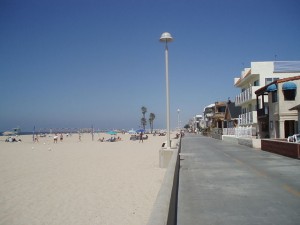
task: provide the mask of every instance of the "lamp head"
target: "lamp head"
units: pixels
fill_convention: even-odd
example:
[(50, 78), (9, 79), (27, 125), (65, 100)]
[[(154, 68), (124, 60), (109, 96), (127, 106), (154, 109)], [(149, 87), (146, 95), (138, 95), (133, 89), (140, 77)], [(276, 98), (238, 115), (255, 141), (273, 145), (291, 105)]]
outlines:
[(161, 35), (160, 40), (162, 42), (172, 42), (173, 40), (173, 39), (170, 33), (166, 32), (165, 32)]

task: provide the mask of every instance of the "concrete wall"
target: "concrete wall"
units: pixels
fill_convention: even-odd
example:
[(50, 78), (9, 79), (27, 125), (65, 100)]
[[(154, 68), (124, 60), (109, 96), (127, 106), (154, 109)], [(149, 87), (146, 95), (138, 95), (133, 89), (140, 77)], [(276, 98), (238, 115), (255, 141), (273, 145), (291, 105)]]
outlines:
[(247, 146), (252, 148), (256, 148), (260, 149), (261, 147), (261, 140), (259, 139), (243, 138), (238, 138), (238, 144)]
[(283, 141), (271, 140), (267, 140), (263, 139), (262, 141), (261, 139), (261, 148), (262, 150), (278, 154), (289, 157), (299, 159), (300, 157), (300, 144), (287, 142)]
[(222, 140), (230, 143), (238, 144), (238, 138), (234, 137), (236, 136), (223, 135), (222, 138)]
[(234, 136), (231, 136), (223, 135), (222, 138), (223, 141), (225, 141), (236, 144), (244, 145), (249, 147), (254, 148), (260, 149), (261, 147), (261, 139), (244, 138), (238, 138)]
[(175, 225), (177, 222), (177, 204), (178, 190), (179, 168), (180, 164), (179, 155), (181, 148), (181, 141), (179, 140), (178, 148), (172, 150), (172, 155), (171, 159), (168, 164), (167, 170), (165, 174), (163, 182), (154, 205), (147, 225)]
[(220, 134), (211, 134), (212, 138), (222, 140), (222, 135)]

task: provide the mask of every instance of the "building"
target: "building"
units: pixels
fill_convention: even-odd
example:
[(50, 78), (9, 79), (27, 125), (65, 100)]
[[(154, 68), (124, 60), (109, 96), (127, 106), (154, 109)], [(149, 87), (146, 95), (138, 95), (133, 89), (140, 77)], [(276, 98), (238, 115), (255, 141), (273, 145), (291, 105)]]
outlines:
[(224, 128), (234, 128), (238, 126), (239, 116), (239, 115), (241, 111), (241, 107), (237, 106), (235, 106), (235, 102), (232, 102), (229, 100), (226, 107), (224, 120), (225, 122)]
[(227, 104), (226, 102), (215, 102), (214, 107), (214, 113), (212, 117), (212, 127), (217, 128), (224, 128), (225, 112)]
[(242, 108), (235, 106), (235, 102), (231, 102), (229, 99), (227, 102), (215, 102), (215, 104), (212, 104), (205, 107), (203, 112), (204, 116), (203, 122), (204, 124), (203, 128), (204, 127), (209, 128), (207, 127), (216, 128), (233, 128), (237, 126), (238, 124), (238, 117)]
[(211, 105), (206, 106), (203, 111), (204, 127), (205, 128), (211, 127), (212, 125), (212, 118), (214, 114), (215, 106), (215, 104), (209, 104)]
[[(259, 126), (258, 131), (259, 135), (264, 138), (275, 138), (286, 139), (287, 137), (300, 132), (299, 118), (300, 98), (300, 76), (295, 76), (277, 80), (261, 88), (255, 92), (257, 96), (257, 102), (262, 101), (262, 106), (257, 109), (258, 121)], [(300, 62), (299, 64), (299, 72), (300, 70)], [(264, 100), (267, 99), (267, 102)]]
[[(235, 105), (241, 107), (241, 112), (239, 116), (239, 126), (252, 126), (254, 131), (252, 135), (257, 135), (258, 128), (257, 108), (261, 108), (264, 100), (265, 102), (265, 107), (267, 107), (268, 98), (256, 100), (255, 90), (256, 91), (263, 87), (268, 85), (277, 80), (289, 77), (298, 76), (300, 75), (299, 64), (300, 66), (300, 61), (276, 61), (274, 62), (251, 62), (251, 67), (243, 70), (239, 78), (234, 78), (234, 86), (241, 89), (241, 93), (235, 97)], [(262, 124), (263, 130), (267, 130), (267, 125)]]

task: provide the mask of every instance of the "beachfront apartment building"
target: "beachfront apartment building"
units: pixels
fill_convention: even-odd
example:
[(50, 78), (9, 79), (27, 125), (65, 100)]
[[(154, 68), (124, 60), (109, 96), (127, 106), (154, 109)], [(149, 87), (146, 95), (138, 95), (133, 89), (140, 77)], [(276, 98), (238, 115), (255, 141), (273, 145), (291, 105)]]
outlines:
[[(262, 107), (263, 103), (262, 100), (257, 101), (255, 91), (277, 80), (289, 77), (295, 76), (299, 76), (300, 72), (297, 72), (294, 68), (298, 66), (299, 62), (297, 61), (268, 61), (264, 62), (251, 62), (251, 66), (249, 68), (245, 68), (241, 73), (241, 76), (237, 78), (234, 78), (234, 86), (242, 91), (235, 98), (235, 105), (241, 107), (241, 112), (239, 116), (238, 126), (252, 126), (254, 133), (253, 131), (252, 135), (256, 136), (259, 128), (258, 124), (257, 115), (257, 109)], [(268, 108), (268, 99), (264, 99), (265, 103), (264, 106), (266, 111)]]
[(206, 128), (210, 127), (213, 128), (232, 128), (236, 127), (237, 121), (236, 116), (237, 118), (237, 110), (240, 110), (240, 107), (235, 107), (235, 102), (231, 102), (228, 98), (228, 101), (216, 102), (205, 107), (203, 113), (203, 127)]
[(204, 129), (205, 128), (207, 128), (212, 126), (212, 119), (214, 115), (215, 109), (215, 104), (211, 104), (207, 106), (206, 106), (203, 111)]
[[(299, 112), (300, 108), (300, 76), (294, 76), (277, 80), (268, 85), (261, 88), (255, 92), (257, 96), (257, 101), (262, 101), (263, 103), (262, 107), (257, 110), (259, 127), (258, 132), (260, 137), (267, 138), (285, 139), (289, 136), (300, 133), (300, 124), (299, 120), (300, 116)], [(265, 97), (268, 101), (267, 111), (263, 109), (266, 108)], [(298, 71), (300, 72), (300, 61)]]
[(223, 128), (228, 126), (224, 125), (225, 115), (226, 108), (227, 104), (226, 102), (215, 102), (214, 107), (214, 113), (212, 117), (212, 126), (215, 128)]

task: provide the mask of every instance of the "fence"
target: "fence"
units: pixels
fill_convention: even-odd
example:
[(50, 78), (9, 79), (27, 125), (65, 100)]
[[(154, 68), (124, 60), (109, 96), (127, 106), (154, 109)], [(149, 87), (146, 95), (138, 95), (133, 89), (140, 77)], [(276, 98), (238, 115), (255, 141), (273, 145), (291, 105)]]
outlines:
[(237, 137), (251, 137), (252, 135), (252, 130), (253, 130), (252, 126), (248, 126), (246, 127), (230, 128), (223, 128), (223, 132), (222, 130), (223, 135), (229, 135)]

